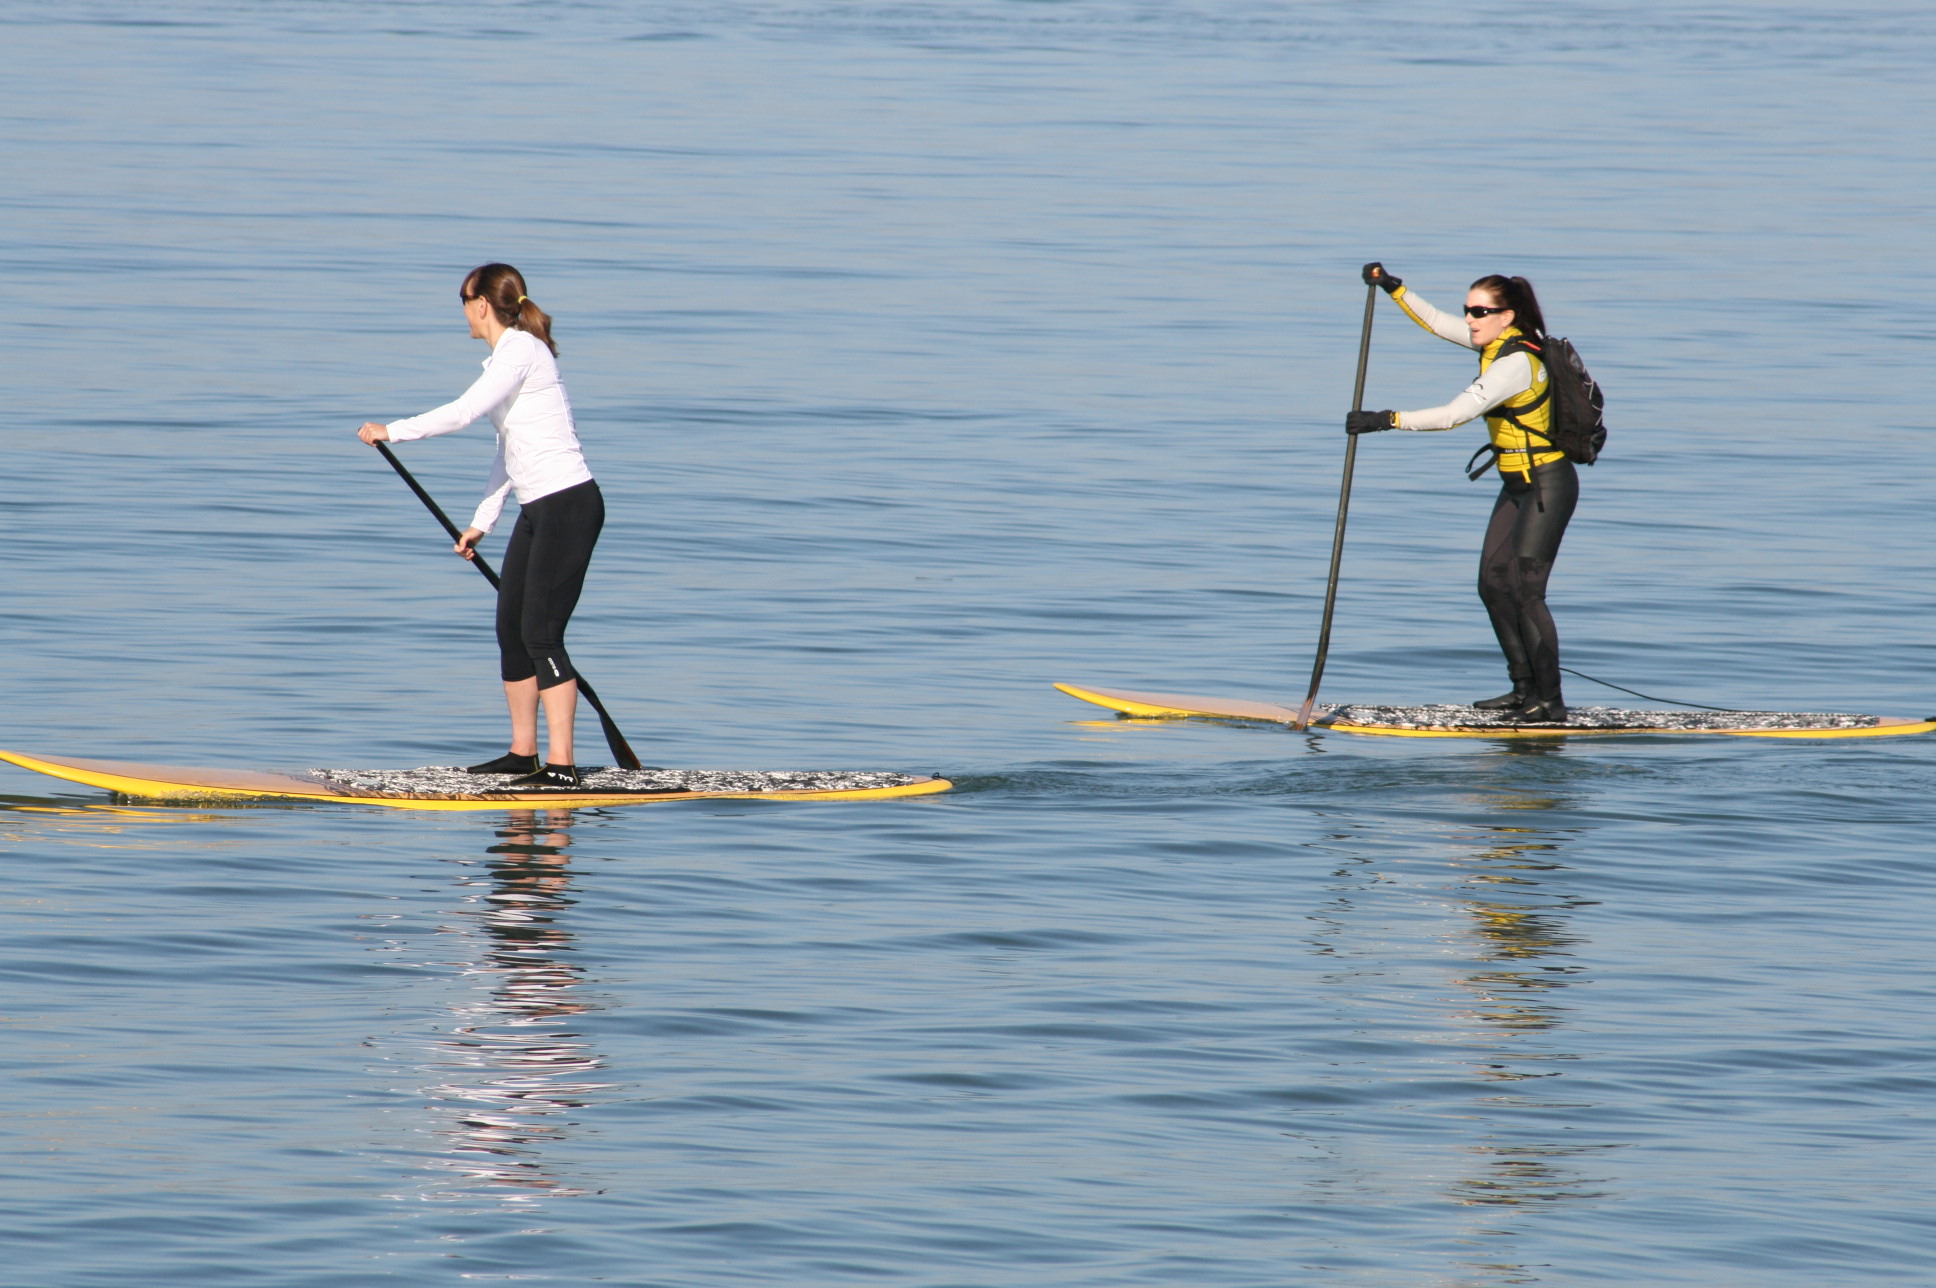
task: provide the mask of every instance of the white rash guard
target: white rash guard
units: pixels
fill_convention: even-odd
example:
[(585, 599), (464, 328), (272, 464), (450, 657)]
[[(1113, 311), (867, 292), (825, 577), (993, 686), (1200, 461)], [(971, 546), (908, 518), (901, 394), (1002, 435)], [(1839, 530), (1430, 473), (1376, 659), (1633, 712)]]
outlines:
[(392, 422), (386, 427), (392, 442), (405, 442), (457, 431), (487, 414), (497, 429), (497, 450), (487, 491), (469, 525), (488, 534), (501, 514), (506, 493), (514, 489), (521, 505), (592, 479), (577, 438), (569, 401), (554, 356), (539, 338), (520, 329), (505, 330), (483, 365), (483, 375), (456, 400), (421, 415)]
[[(1397, 429), (1417, 431), (1449, 430), (1477, 418), (1515, 396), (1526, 393), (1534, 387), (1534, 366), (1525, 352), (1514, 352), (1496, 361), (1452, 401), (1439, 407), (1397, 413)], [(1477, 349), (1463, 320), (1438, 309), (1401, 285), (1392, 298), (1416, 322), (1440, 337), (1468, 349)]]

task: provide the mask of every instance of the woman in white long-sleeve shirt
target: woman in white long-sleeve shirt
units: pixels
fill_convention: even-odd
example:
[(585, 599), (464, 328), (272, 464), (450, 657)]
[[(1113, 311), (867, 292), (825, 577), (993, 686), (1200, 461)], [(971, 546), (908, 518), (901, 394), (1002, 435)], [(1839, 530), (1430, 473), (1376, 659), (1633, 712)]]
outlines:
[[(605, 516), (602, 496), (581, 452), (550, 332), (551, 318), (529, 299), (522, 274), (508, 264), (484, 264), (467, 275), (459, 291), (471, 335), (491, 346), (482, 376), (455, 401), (415, 417), (387, 423), (366, 422), (358, 432), (364, 442), (404, 442), (454, 432), (487, 415), (497, 429), (497, 450), (487, 492), (454, 549), (466, 559), (475, 558), (475, 544), (495, 526), (508, 492), (515, 492), (521, 509), (503, 558), (496, 624), (502, 676), (513, 731), (509, 754), (471, 768), (472, 773), (516, 775), (511, 787), (577, 787), (573, 742), (578, 682), (562, 640)], [(537, 714), (542, 703), (548, 735), (547, 755), (541, 763), (537, 753)]]
[(1441, 338), (1480, 353), (1480, 376), (1448, 404), (1417, 411), (1352, 412), (1346, 427), (1351, 434), (1388, 429), (1444, 431), (1485, 415), (1490, 433), (1488, 446), (1502, 480), (1482, 549), (1478, 587), (1507, 663), (1512, 687), (1506, 694), (1472, 704), (1476, 707), (1511, 712), (1516, 720), (1533, 723), (1564, 722), (1567, 714), (1561, 691), (1558, 634), (1545, 599), (1548, 578), (1578, 497), (1578, 477), (1572, 462), (1550, 442), (1552, 393), (1540, 350), (1545, 326), (1533, 288), (1524, 278), (1490, 275), (1469, 287), (1463, 318), (1444, 313), (1409, 290), (1375, 262), (1364, 267), (1364, 280), (1385, 290), (1412, 320)]

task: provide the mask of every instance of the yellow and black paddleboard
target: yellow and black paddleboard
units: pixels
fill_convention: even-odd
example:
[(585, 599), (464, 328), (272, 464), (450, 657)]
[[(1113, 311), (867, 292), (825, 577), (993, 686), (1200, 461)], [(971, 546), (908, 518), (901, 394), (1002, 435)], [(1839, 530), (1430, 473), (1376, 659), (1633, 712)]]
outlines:
[(407, 770), (312, 770), (296, 773), (182, 767), (117, 761), (36, 755), (0, 750), (0, 760), (43, 774), (146, 800), (213, 802), (242, 799), (351, 803), (426, 810), (485, 810), (512, 807), (598, 807), (697, 799), (854, 800), (916, 796), (948, 791), (953, 783), (938, 777), (879, 772), (749, 771), (587, 769), (579, 790), (491, 791), (490, 784), (508, 779), (473, 775), (452, 766)]
[[(1665, 711), (1599, 707), (1571, 707), (1565, 724), (1520, 724), (1504, 716), (1462, 705), (1384, 706), (1353, 704), (1326, 709), (1314, 719), (1311, 727), (1358, 734), (1437, 738), (1559, 737), (1627, 734), (1666, 735), (1715, 734), (1742, 737), (1813, 738), (1863, 738), (1936, 732), (1936, 720), (1835, 713), (1796, 713), (1749, 711)], [(1186, 695), (1142, 693), (1056, 683), (1060, 691), (1128, 717), (1161, 719), (1198, 718), (1291, 724), (1296, 720), (1296, 708), (1271, 702)]]

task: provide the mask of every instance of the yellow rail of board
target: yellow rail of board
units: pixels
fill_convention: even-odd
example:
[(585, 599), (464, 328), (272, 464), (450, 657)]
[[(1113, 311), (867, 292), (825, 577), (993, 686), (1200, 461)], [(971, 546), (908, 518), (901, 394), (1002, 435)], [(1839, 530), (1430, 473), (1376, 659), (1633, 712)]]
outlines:
[[(1526, 726), (1413, 728), (1334, 721), (1319, 723), (1316, 728), (1363, 735), (1435, 738), (1540, 738), (1631, 735), (1685, 736), (1693, 734), (1772, 738), (1835, 739), (1911, 735), (1936, 731), (1936, 721), (1880, 716), (1878, 725), (1841, 729), (1706, 729), (1630, 727), (1613, 728)], [(1132, 717), (1159, 719), (1194, 718), (1250, 720), (1291, 724), (1297, 712), (1280, 704), (1252, 700), (1176, 695), (1136, 693), (1055, 683), (1054, 687), (1069, 695)]]
[(1841, 729), (1709, 729), (1629, 727), (1614, 728), (1525, 726), (1489, 728), (1406, 728), (1334, 722), (1321, 726), (1339, 732), (1383, 736), (1438, 738), (1540, 738), (1655, 734), (1665, 736), (1714, 735), (1741, 737), (1831, 739), (1895, 736), (1936, 732), (1936, 722), (1884, 717), (1879, 725)]
[(1182, 695), (1131, 693), (1123, 691), (1083, 687), (1055, 682), (1054, 687), (1071, 696), (1130, 716), (1144, 718), (1198, 718), (1231, 719), (1291, 723), (1297, 714), (1289, 707), (1267, 702)]
[(0, 749), (0, 759), (35, 772), (133, 797), (158, 801), (209, 802), (227, 799), (281, 800), (374, 805), (402, 809), (464, 811), (538, 807), (555, 808), (633, 805), (694, 799), (855, 800), (919, 796), (952, 790), (952, 782), (933, 777), (897, 787), (837, 790), (787, 790), (763, 792), (683, 792), (647, 795), (586, 792), (503, 793), (472, 799), (398, 797), (336, 789), (291, 776), (240, 770), (192, 769), (118, 762), (41, 757)]

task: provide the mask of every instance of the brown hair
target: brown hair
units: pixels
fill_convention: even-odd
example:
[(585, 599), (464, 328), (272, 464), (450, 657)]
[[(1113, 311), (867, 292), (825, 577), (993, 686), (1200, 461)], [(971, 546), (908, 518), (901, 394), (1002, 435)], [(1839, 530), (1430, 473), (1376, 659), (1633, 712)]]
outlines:
[(520, 329), (533, 335), (546, 345), (555, 357), (559, 352), (550, 332), (552, 318), (529, 299), (525, 281), (517, 269), (505, 263), (489, 263), (471, 270), (460, 287), (460, 297), (466, 302), (475, 298), (484, 298), (490, 305), (499, 322), (508, 328)]
[(1515, 324), (1520, 331), (1531, 338), (1545, 335), (1543, 316), (1531, 283), (1523, 277), (1509, 277), (1493, 274), (1481, 278), (1471, 284), (1469, 289), (1488, 291), (1498, 306), (1511, 309), (1515, 314)]

